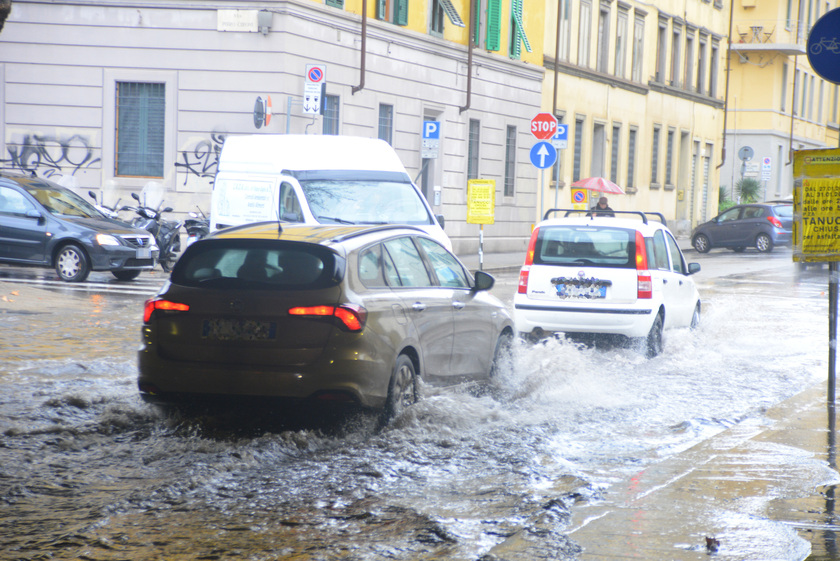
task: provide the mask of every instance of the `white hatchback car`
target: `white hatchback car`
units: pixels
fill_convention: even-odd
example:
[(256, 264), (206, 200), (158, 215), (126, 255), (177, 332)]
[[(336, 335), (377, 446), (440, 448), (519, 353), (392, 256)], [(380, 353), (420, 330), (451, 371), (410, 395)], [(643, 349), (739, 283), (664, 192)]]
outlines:
[[(700, 264), (687, 262), (661, 214), (615, 210), (615, 216), (573, 216), (587, 211), (551, 209), (533, 231), (514, 301), (515, 329), (525, 338), (538, 339), (557, 333), (573, 335), (592, 334), (616, 335), (640, 341), (648, 358), (662, 352), (662, 329), (697, 326), (701, 308), (699, 293), (691, 276), (700, 270)], [(554, 213), (565, 213), (565, 217), (547, 218)]]

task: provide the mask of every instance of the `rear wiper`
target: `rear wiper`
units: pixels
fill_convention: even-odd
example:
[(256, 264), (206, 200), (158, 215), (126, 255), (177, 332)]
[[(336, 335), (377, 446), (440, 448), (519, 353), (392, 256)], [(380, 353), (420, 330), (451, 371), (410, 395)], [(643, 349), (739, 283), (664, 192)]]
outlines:
[(316, 217), (320, 222), (321, 219), (328, 220), (338, 223), (345, 224), (353, 225), (357, 223), (356, 222), (343, 219), (342, 218), (334, 217), (320, 216), (320, 215)]

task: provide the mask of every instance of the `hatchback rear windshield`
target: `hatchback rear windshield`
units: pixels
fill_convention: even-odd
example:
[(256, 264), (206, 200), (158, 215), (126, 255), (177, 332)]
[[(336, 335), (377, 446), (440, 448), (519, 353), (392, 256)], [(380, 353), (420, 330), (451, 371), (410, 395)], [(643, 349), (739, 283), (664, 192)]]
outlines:
[(560, 265), (595, 265), (603, 267), (635, 268), (635, 230), (618, 228), (571, 226), (543, 226), (540, 230), (535, 248), (533, 264)]
[(792, 213), (793, 205), (779, 205), (774, 207), (775, 213), (779, 216), (785, 218), (793, 218), (793, 211)]
[(314, 244), (274, 241), (270, 242), (246, 240), (211, 240), (193, 243), (178, 261), (171, 275), (171, 280), (174, 284), (197, 287), (281, 289), (313, 289), (337, 285), (343, 276), (344, 260), (325, 247)]

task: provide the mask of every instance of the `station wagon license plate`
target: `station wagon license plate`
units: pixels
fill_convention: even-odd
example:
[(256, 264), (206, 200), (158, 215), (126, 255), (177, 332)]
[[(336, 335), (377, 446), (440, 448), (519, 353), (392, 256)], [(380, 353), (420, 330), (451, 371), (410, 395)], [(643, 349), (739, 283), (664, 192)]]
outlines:
[(591, 299), (606, 298), (606, 286), (584, 286), (569, 284), (557, 284), (556, 288), (558, 296), (562, 298), (576, 298)]
[(254, 320), (226, 319), (214, 319), (212, 320), (204, 320), (202, 328), (202, 338), (214, 340), (227, 341), (237, 340), (250, 341), (270, 340), (275, 338), (277, 326), (275, 322), (269, 322)]

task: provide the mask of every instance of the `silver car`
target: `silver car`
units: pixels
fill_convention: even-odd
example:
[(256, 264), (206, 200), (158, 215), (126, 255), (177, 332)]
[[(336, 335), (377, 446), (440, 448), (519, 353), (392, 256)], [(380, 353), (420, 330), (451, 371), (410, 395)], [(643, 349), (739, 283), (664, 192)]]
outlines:
[(270, 398), (298, 402), (344, 403), (382, 410), (387, 420), (418, 399), (418, 377), (437, 384), (490, 378), (511, 346), (513, 323), (502, 302), (488, 293), (495, 279), (482, 271), (471, 275), (456, 257), (422, 230), (406, 226), (306, 226), (269, 222), (222, 230), (189, 246), (172, 271), (170, 282), (145, 305), (142, 347), (139, 352), (139, 391), (147, 401), (183, 403), (216, 398)]

